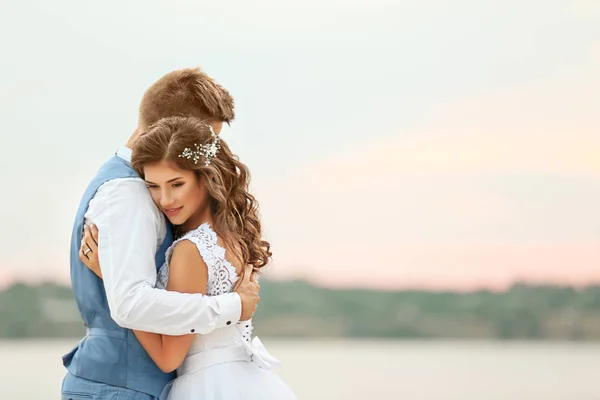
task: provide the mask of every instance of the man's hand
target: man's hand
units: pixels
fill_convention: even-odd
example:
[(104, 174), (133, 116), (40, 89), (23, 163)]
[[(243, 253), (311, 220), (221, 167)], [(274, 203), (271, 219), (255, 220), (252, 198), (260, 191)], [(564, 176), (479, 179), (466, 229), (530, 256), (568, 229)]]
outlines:
[(84, 233), (82, 239), (79, 255), (80, 260), (93, 272), (102, 279), (102, 274), (100, 267), (98, 253), (98, 230), (94, 224), (89, 229), (88, 225), (84, 227)]
[(260, 285), (256, 281), (252, 266), (247, 266), (240, 283), (236, 287), (235, 291), (241, 297), (242, 309), (240, 321), (245, 321), (251, 319), (255, 312), (260, 299), (259, 295)]

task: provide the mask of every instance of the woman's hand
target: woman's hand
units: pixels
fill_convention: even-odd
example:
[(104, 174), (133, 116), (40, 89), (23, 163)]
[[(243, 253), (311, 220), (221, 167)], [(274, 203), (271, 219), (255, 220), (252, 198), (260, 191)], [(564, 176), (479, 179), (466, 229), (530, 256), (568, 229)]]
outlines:
[(102, 273), (100, 267), (98, 255), (98, 230), (95, 225), (91, 225), (91, 228), (87, 226), (84, 227), (84, 233), (82, 239), (79, 255), (80, 260), (93, 272), (102, 279)]

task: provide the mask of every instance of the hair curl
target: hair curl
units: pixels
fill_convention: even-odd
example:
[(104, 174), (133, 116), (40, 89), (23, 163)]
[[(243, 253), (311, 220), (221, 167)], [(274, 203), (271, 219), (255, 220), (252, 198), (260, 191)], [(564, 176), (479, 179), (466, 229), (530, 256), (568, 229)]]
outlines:
[(245, 265), (251, 265), (255, 271), (266, 265), (271, 258), (270, 243), (261, 239), (262, 231), (257, 200), (249, 191), (250, 173), (248, 169), (230, 149), (224, 141), (220, 138), (220, 149), (207, 166), (202, 157), (196, 165), (193, 160), (180, 157), (185, 148), (193, 148), (194, 143), (200, 145), (209, 143), (213, 140), (211, 128), (205, 122), (193, 117), (168, 117), (160, 120), (149, 128), (145, 133), (138, 138), (133, 147), (132, 167), (143, 177), (143, 166), (167, 160), (181, 169), (194, 171), (198, 177), (204, 176), (207, 183), (214, 228), (228, 246)]

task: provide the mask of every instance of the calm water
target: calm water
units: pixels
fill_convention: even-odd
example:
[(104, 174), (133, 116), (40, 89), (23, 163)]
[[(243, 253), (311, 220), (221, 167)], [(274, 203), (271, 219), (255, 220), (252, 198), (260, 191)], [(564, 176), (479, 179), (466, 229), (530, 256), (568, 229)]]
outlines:
[[(596, 383), (600, 364), (600, 344), (556, 343), (437, 342), (285, 341), (263, 339), (272, 354), (285, 363), (279, 374), (293, 387), (300, 399), (320, 400), (325, 399), (359, 399), (488, 400), (553, 400), (600, 400), (600, 383)], [(77, 341), (0, 341), (0, 398), (14, 400), (58, 399), (64, 371), (59, 357)]]

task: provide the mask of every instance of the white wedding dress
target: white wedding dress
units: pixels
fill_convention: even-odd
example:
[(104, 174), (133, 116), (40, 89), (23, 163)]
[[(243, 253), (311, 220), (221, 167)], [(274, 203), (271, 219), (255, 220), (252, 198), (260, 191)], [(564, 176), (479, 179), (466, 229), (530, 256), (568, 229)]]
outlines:
[[(279, 362), (269, 354), (257, 337), (252, 339), (252, 321), (244, 321), (234, 325), (218, 329), (206, 335), (197, 335), (183, 363), (177, 370), (177, 378), (167, 385), (160, 400), (288, 400), (297, 399), (291, 390), (270, 368)], [(159, 269), (157, 288), (166, 288), (169, 271), (168, 262), (175, 246), (180, 240), (188, 240), (195, 243), (208, 269), (207, 295), (214, 296), (230, 292), (238, 278), (235, 268), (225, 259), (225, 249), (218, 245), (216, 234), (206, 222), (196, 229), (187, 233), (176, 241), (167, 251), (165, 264)]]

